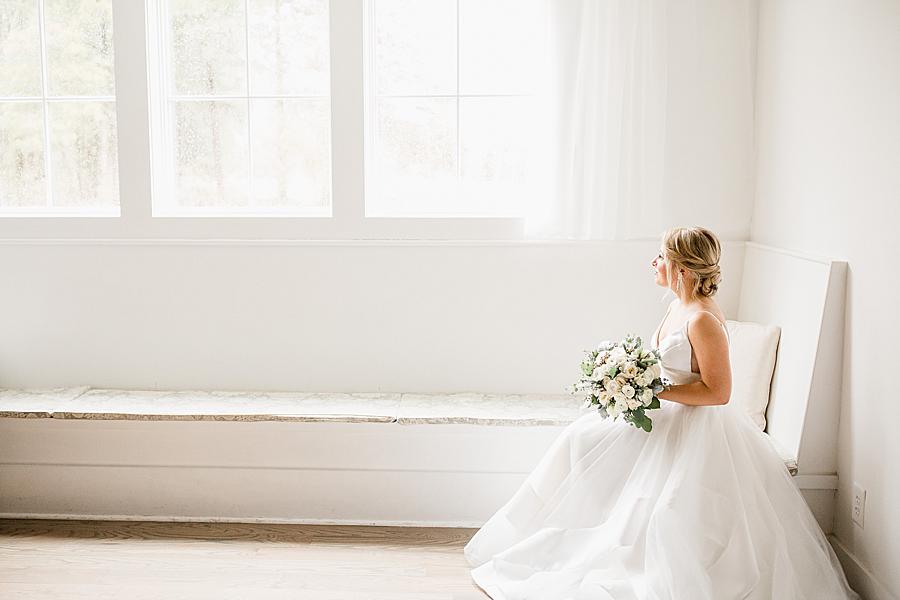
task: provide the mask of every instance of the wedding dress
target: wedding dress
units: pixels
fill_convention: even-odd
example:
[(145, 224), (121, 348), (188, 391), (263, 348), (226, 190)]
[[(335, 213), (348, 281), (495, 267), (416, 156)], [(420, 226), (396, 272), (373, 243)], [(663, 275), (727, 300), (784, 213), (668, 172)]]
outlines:
[[(654, 424), (648, 433), (620, 420), (604, 419), (592, 407), (560, 433), (518, 490), (472, 537), (463, 550), (474, 582), (494, 600), (821, 600), (860, 598), (849, 588), (840, 563), (776, 450), (747, 414), (731, 405), (690, 406), (661, 399), (661, 408), (647, 412)], [(658, 342), (663, 375), (676, 384), (692, 383), (701, 377), (691, 370), (691, 350), (686, 324)]]

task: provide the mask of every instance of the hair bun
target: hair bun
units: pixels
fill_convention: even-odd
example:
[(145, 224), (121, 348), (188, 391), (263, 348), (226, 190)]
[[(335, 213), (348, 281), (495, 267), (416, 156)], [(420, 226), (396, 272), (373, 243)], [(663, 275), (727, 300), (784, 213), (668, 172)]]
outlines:
[(704, 276), (701, 279), (698, 291), (703, 295), (708, 296), (712, 296), (718, 291), (719, 285), (722, 279), (720, 269), (717, 265), (713, 265), (709, 270), (709, 272)]
[[(717, 292), (722, 279), (719, 264), (721, 253), (721, 245), (714, 233), (702, 227), (686, 228), (671, 228), (663, 234), (663, 245), (668, 259), (674, 267), (682, 268), (692, 273), (693, 279), (689, 296), (711, 296)], [(670, 280), (674, 274), (670, 267), (667, 267)]]

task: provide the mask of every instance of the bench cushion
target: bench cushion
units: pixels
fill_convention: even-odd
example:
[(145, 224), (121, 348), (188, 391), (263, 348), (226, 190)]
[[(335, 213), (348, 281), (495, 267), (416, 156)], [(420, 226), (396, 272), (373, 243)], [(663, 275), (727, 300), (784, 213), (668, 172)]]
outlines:
[(566, 425), (581, 414), (582, 399), (568, 394), (492, 394), (470, 393), (430, 394), (384, 393), (325, 393), (242, 391), (159, 391), (77, 388), (46, 390), (26, 390), (0, 389), (0, 417), (115, 420), (294, 421), (317, 422), (373, 422), (411, 424), (548, 425)]
[(730, 357), (732, 373), (732, 392), (730, 402), (735, 403), (742, 407), (761, 430), (766, 430), (766, 411), (770, 395), (770, 389), (775, 366), (777, 349), (780, 336), (780, 327), (756, 323), (727, 320), (727, 325), (730, 337)]

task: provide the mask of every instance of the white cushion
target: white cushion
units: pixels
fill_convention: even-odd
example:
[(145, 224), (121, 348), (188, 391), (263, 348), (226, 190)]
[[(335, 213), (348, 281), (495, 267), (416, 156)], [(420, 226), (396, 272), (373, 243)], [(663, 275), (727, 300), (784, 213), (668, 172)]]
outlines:
[(730, 338), (730, 357), (732, 373), (732, 392), (730, 402), (740, 405), (762, 431), (766, 429), (766, 410), (769, 399), (771, 383), (774, 371), (777, 350), (781, 329), (777, 326), (728, 320), (726, 323)]

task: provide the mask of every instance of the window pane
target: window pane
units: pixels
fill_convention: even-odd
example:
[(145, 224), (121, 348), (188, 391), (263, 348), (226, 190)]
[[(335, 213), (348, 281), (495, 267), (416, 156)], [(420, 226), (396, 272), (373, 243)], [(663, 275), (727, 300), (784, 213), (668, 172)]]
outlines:
[(488, 212), (495, 210), (499, 213), (514, 213), (521, 210), (520, 202), (528, 193), (534, 166), (531, 162), (530, 150), (532, 143), (533, 132), (526, 126), (532, 119), (532, 102), (529, 98), (512, 97), (460, 98), (460, 114), (461, 196), (467, 202)]
[(376, 74), (375, 72), (377, 94), (408, 95), (455, 94), (457, 89), (456, 46), (456, 0), (374, 0)]
[(44, 146), (42, 106), (41, 102), (0, 102), (0, 163), (0, 207), (44, 206), (47, 202), (45, 183)]
[(216, 0), (211, 2), (192, 0), (170, 0), (172, 62), (175, 93), (185, 95), (247, 95), (246, 58), (245, 4), (243, 0)]
[(456, 197), (457, 172), (456, 143), (456, 98), (398, 98), (379, 100), (377, 106), (378, 117), (375, 142), (377, 151), (376, 197), (367, 203), (366, 215), (375, 216), (385, 211), (409, 212), (430, 211), (445, 208)]
[(109, 206), (118, 205), (117, 143), (115, 103), (94, 101), (82, 102), (49, 102), (49, 111), (53, 204), (57, 206)]
[(55, 96), (75, 95), (104, 96), (114, 96), (114, 75), (112, 13), (111, 1), (83, 0), (44, 0), (49, 89), (48, 95)]
[(328, 207), (330, 200), (330, 108), (327, 100), (303, 99), (270, 100), (253, 99), (252, 103), (253, 169), (253, 192), (256, 205), (287, 207)]
[[(152, 117), (157, 143), (154, 149), (154, 212), (189, 215), (225, 213), (248, 215), (269, 215), (294, 212), (297, 216), (329, 214), (331, 201), (330, 18), (330, 0), (158, 0), (158, 11), (151, 12), (150, 29), (156, 29), (159, 22), (171, 24), (160, 36), (150, 30), (150, 62), (163, 76), (150, 79)], [(174, 89), (166, 90), (155, 82), (174, 79)], [(153, 41), (160, 38), (161, 48), (176, 48), (168, 57)]]
[(175, 184), (176, 205), (181, 206), (206, 206), (229, 207), (247, 206), (248, 202), (248, 153), (247, 104), (244, 100), (232, 101), (175, 101), (176, 129)]
[(536, 0), (455, 0), (424, 2), (413, 0), (370, 0), (374, 9), (374, 29), (366, 49), (369, 59), (367, 116), (369, 125), (366, 214), (370, 216), (516, 216), (523, 213), (540, 175), (528, 157), (541, 129), (532, 94), (538, 44)]
[(112, 24), (112, 0), (4, 0), (0, 8), (0, 95), (31, 96), (35, 102), (0, 102), (0, 209), (30, 207), (49, 214), (62, 207), (80, 209), (118, 207), (118, 158)]
[(329, 5), (327, 0), (250, 0), (248, 6), (250, 22), (251, 93), (255, 95), (292, 95), (329, 96)]
[(460, 59), (459, 76), (460, 94), (527, 94), (532, 92), (531, 74), (535, 64), (535, 0), (460, 0), (459, 9), (459, 45)]
[(41, 58), (38, 4), (36, 0), (3, 0), (0, 4), (0, 75), (0, 96), (20, 96), (37, 97), (41, 96)]

